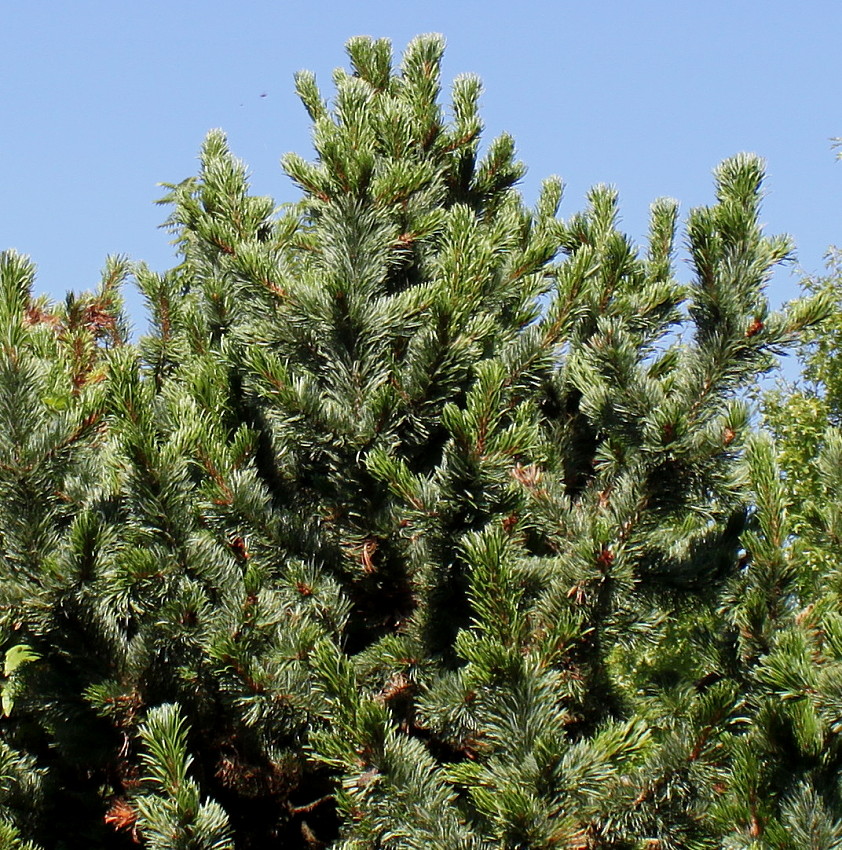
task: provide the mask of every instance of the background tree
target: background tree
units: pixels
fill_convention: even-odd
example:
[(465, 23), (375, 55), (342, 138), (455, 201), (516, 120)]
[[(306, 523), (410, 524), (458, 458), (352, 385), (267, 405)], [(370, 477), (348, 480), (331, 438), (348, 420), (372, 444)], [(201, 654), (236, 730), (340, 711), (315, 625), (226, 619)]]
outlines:
[(840, 279), (835, 253), (831, 250), (828, 276), (806, 281), (806, 289), (832, 306), (823, 322), (806, 330), (801, 347), (804, 367), (799, 383), (769, 392), (764, 396), (764, 420), (777, 441), (758, 440), (750, 458), (751, 479), (756, 493), (755, 529), (745, 538), (747, 568), (733, 599), (732, 616), (740, 631), (743, 661), (753, 698), (749, 705), (754, 712), (751, 734), (755, 755), (768, 763), (759, 787), (753, 792), (777, 803), (777, 819), (770, 818), (766, 838), (769, 846), (787, 848), (806, 843), (821, 848), (837, 846), (842, 834), (842, 801), (839, 796), (839, 623), (839, 545), (842, 540), (842, 513), (839, 499), (842, 465), (842, 436), (839, 417), (842, 387), (838, 344), (840, 337)]

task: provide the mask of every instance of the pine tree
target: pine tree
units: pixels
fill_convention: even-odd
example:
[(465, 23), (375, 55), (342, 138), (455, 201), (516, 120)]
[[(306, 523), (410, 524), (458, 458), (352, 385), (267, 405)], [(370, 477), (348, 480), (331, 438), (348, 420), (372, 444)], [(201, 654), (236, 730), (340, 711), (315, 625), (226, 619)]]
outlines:
[(694, 279), (676, 280), (677, 203), (656, 201), (644, 250), (619, 230), (617, 192), (597, 186), (584, 213), (560, 220), (561, 182), (550, 177), (530, 210), (516, 188), (525, 171), (507, 134), (481, 147), (480, 82), (466, 75), (453, 82), (449, 119), (440, 103), (442, 38), (414, 39), (395, 69), (389, 41), (358, 38), (347, 43), (351, 71), (336, 71), (331, 104), (305, 72), (295, 82), (313, 124), (314, 163), (290, 154), (282, 161), (302, 200), (283, 209), (250, 193), (246, 171), (217, 130), (205, 139), (198, 176), (167, 187), (168, 221), (181, 261), (164, 275), (132, 267), (152, 317), (150, 332), (130, 344), (118, 292), (130, 266), (109, 260), (100, 289), (56, 307), (31, 296), (33, 267), (13, 253), (3, 254), (0, 464), (4, 659), (0, 824), (3, 846), (205, 848), (650, 848), (786, 846), (814, 830), (830, 848), (840, 832), (832, 762), (821, 755), (834, 734), (835, 613), (820, 621), (793, 612), (785, 496), (771, 445), (752, 432), (746, 394), (783, 348), (828, 310), (823, 297), (771, 314), (763, 288), (792, 248), (786, 238), (765, 238), (758, 223), (764, 166), (743, 154), (716, 169), (716, 204), (690, 212), (685, 232)]

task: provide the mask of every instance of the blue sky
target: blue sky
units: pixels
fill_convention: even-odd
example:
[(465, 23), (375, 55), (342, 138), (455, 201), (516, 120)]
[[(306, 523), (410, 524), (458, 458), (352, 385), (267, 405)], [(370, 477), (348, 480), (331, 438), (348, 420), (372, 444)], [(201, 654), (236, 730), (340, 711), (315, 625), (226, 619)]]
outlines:
[[(283, 202), (297, 197), (277, 162), (288, 149), (310, 155), (308, 118), (293, 93), (292, 74), (300, 68), (313, 69), (327, 92), (332, 68), (345, 63), (344, 41), (356, 33), (391, 37), (397, 53), (418, 32), (442, 32), (448, 40), (444, 78), (475, 71), (484, 81), (483, 113), (489, 135), (510, 131), (529, 170), (522, 191), (532, 200), (543, 177), (556, 172), (565, 180), (564, 218), (581, 209), (587, 188), (598, 182), (613, 183), (620, 191), (624, 226), (634, 239), (643, 240), (650, 201), (663, 194), (680, 199), (683, 210), (712, 200), (711, 171), (718, 161), (741, 150), (757, 152), (769, 161), (764, 219), (770, 232), (790, 232), (798, 245), (798, 264), (810, 273), (820, 273), (828, 245), (842, 241), (842, 162), (836, 162), (829, 138), (842, 135), (838, 50), (842, 27), (842, 3), (722, 0), (695, 3), (661, 0), (478, 2), (356, 2), (240, 0), (99, 1), (6, 0), (0, 44), (0, 245), (30, 254), (39, 266), (38, 290), (57, 296), (94, 285), (106, 254), (122, 252), (162, 270), (173, 263), (167, 235), (157, 228), (167, 212), (154, 204), (161, 181), (175, 182), (195, 172), (197, 151), (208, 128), (223, 127), (235, 152), (251, 166), (254, 190)], [(797, 276), (786, 271), (775, 278), (771, 299), (778, 302), (797, 294)], [(146, 325), (138, 298), (128, 300), (137, 330)]]

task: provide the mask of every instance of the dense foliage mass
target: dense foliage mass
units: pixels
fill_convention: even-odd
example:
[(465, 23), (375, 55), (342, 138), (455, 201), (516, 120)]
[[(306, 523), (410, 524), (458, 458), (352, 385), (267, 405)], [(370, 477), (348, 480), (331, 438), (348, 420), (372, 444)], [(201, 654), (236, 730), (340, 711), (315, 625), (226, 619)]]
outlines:
[[(0, 638), (4, 662), (0, 730), (0, 848), (315, 848), (399, 850), (510, 848), (842, 848), (842, 623), (838, 553), (842, 537), (842, 381), (838, 323), (817, 324), (841, 298), (836, 274), (781, 313), (770, 312), (763, 287), (792, 249), (787, 239), (764, 237), (758, 222), (763, 168), (757, 157), (738, 155), (716, 169), (716, 203), (690, 212), (681, 238), (675, 202), (654, 203), (648, 245), (641, 250), (617, 228), (617, 194), (597, 186), (582, 213), (560, 220), (561, 183), (549, 178), (533, 210), (514, 188), (524, 171), (505, 135), (480, 148), (479, 82), (470, 76), (455, 80), (448, 119), (439, 103), (440, 38), (413, 40), (395, 70), (388, 41), (349, 41), (352, 72), (337, 71), (331, 105), (305, 72), (296, 84), (314, 125), (315, 162), (288, 154), (283, 166), (302, 191), (301, 202), (278, 212), (270, 199), (250, 195), (245, 171), (216, 131), (203, 144), (200, 175), (167, 188), (180, 263), (165, 275), (113, 258), (97, 291), (54, 305), (32, 296), (33, 266), (12, 251), (0, 255)], [(757, 428), (745, 399), (784, 347), (809, 343), (806, 388), (767, 399), (768, 433)], [(134, 345), (121, 309), (120, 286), (132, 275), (147, 299), (152, 330)], [(677, 238), (685, 239), (693, 280), (679, 283), (672, 268)]]

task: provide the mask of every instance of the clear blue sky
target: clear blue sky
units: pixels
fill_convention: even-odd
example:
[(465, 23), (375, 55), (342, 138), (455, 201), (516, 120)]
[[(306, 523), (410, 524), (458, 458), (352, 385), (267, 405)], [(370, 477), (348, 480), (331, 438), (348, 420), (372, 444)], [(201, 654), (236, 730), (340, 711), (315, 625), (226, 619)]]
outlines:
[[(769, 232), (788, 232), (797, 240), (799, 265), (813, 274), (821, 271), (827, 246), (842, 241), (842, 163), (835, 160), (829, 137), (842, 135), (839, 53), (842, 2), (626, 0), (520, 0), (331, 3), (326, 0), (239, 0), (144, 0), (6, 0), (0, 38), (0, 245), (30, 254), (39, 266), (38, 290), (57, 296), (94, 285), (106, 254), (122, 252), (162, 270), (173, 261), (167, 235), (157, 228), (166, 211), (153, 205), (160, 181), (175, 182), (195, 172), (198, 148), (208, 128), (225, 128), (234, 151), (251, 166), (254, 190), (287, 202), (296, 196), (277, 163), (288, 149), (310, 155), (308, 118), (293, 94), (292, 74), (310, 67), (328, 92), (331, 68), (345, 63), (344, 41), (356, 33), (391, 37), (398, 53), (414, 34), (435, 31), (447, 36), (446, 80), (466, 70), (480, 75), (486, 85), (482, 108), (489, 134), (511, 131), (529, 170), (522, 189), (531, 200), (543, 176), (557, 172), (567, 184), (562, 216), (577, 212), (589, 185), (606, 181), (620, 189), (624, 225), (635, 240), (644, 237), (649, 202), (665, 194), (680, 199), (683, 210), (712, 200), (711, 169), (722, 159), (744, 149), (768, 159), (768, 194), (763, 213)], [(778, 302), (797, 294), (796, 278), (787, 272), (776, 279), (772, 299)], [(129, 302), (138, 331), (146, 325), (139, 302), (135, 296)]]

